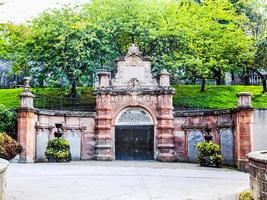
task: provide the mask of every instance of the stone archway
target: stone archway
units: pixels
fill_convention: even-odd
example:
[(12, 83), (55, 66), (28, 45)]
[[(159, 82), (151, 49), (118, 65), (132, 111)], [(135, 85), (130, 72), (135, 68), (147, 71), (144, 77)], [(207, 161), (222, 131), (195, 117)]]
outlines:
[(115, 132), (115, 159), (120, 160), (150, 160), (154, 159), (154, 126), (153, 121), (151, 115), (147, 111), (140, 107), (130, 107), (123, 110), (118, 116), (116, 121)]

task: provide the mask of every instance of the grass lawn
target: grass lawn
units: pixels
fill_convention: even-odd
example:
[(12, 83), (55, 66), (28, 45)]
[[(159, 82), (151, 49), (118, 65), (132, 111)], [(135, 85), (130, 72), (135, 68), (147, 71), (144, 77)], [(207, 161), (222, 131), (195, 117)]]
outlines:
[(179, 85), (175, 87), (176, 91), (176, 95), (174, 97), (173, 101), (175, 106), (188, 107), (211, 108), (233, 108), (237, 106), (237, 99), (236, 94), (239, 92), (251, 92), (253, 95), (252, 99), (252, 103), (254, 108), (267, 108), (267, 94), (261, 94), (262, 89), (261, 86), (240, 86), (242, 85), (236, 86), (207, 86), (206, 92), (200, 92), (200, 86), (192, 85), (194, 86), (185, 86)]
[[(178, 85), (174, 86), (176, 90), (176, 94), (173, 100), (175, 107), (179, 107), (216, 108), (232, 108), (236, 107), (237, 103), (237, 99), (236, 94), (239, 92), (251, 92), (253, 95), (252, 99), (254, 108), (267, 108), (267, 94), (261, 94), (261, 86), (207, 86), (206, 92), (200, 92), (200, 86), (198, 85), (189, 86), (189, 85)], [(18, 108), (19, 104), (19, 95), (22, 91), (22, 89), (0, 89), (0, 104), (2, 104), (9, 108)], [(67, 95), (68, 91), (63, 89), (53, 88), (36, 88), (31, 91), (40, 94), (54, 96)], [(87, 99), (88, 103), (92, 103), (95, 102), (95, 98), (92, 93), (93, 89), (91, 88), (79, 88), (79, 93), (83, 99)]]

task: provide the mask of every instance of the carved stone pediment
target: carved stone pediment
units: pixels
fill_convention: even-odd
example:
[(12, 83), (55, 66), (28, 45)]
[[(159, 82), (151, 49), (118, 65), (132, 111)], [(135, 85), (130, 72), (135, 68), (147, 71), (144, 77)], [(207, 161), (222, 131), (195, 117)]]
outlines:
[(117, 63), (117, 73), (115, 74), (115, 78), (111, 81), (112, 83), (112, 87), (115, 88), (124, 88), (126, 89), (130, 86), (128, 85), (133, 83), (133, 79), (137, 83), (138, 83), (140, 87), (149, 88), (153, 88), (158, 86), (158, 84), (156, 80), (154, 80), (151, 71), (151, 66), (150, 61), (142, 56), (137, 45), (133, 44), (129, 47), (127, 55), (123, 58), (118, 60)]

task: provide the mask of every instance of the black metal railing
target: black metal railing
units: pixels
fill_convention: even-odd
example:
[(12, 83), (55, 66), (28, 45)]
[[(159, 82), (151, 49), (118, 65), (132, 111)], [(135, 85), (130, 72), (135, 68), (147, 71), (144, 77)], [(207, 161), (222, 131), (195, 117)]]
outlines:
[(214, 110), (214, 109), (202, 107), (196, 107), (198, 106), (195, 107), (191, 106), (193, 107), (187, 106), (174, 106), (174, 111), (197, 111), (210, 110)]
[(82, 97), (75, 97), (55, 96), (42, 95), (38, 94), (33, 94), (35, 95), (34, 102), (34, 107), (39, 109), (56, 110), (60, 110), (79, 111), (95, 111), (95, 102), (92, 102), (92, 99), (90, 99)]

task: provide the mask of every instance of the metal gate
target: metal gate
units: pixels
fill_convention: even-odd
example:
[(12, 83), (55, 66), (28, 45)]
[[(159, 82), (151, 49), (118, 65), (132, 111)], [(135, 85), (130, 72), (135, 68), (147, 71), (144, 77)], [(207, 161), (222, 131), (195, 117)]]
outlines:
[(115, 155), (117, 160), (153, 160), (154, 154), (154, 139), (153, 134), (154, 136), (154, 131), (153, 126), (149, 125), (145, 125), (143, 126), (116, 126), (115, 133)]

